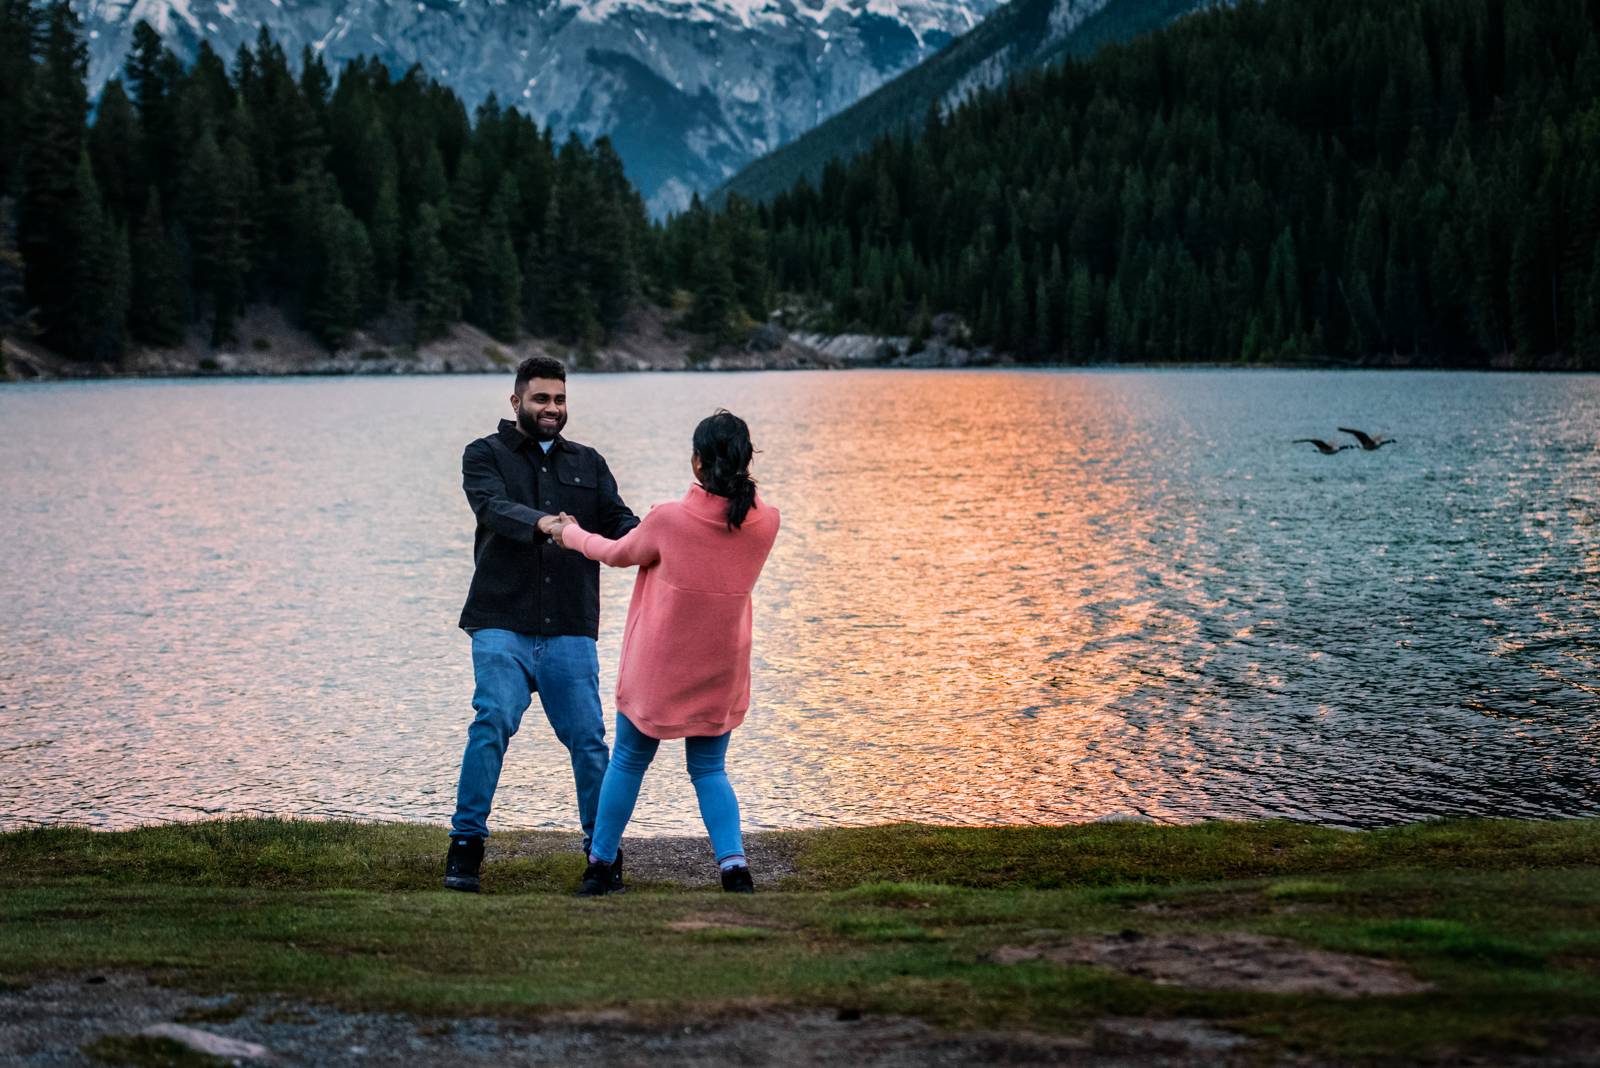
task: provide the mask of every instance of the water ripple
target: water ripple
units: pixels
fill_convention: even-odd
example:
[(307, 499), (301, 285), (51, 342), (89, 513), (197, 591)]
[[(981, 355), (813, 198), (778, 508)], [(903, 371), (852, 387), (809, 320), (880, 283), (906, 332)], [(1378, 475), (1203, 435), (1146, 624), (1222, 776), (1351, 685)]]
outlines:
[[(1441, 815), (1568, 816), (1600, 813), (1600, 379), (1452, 373), (1139, 372), (930, 372), (574, 377), (572, 435), (603, 450), (635, 509), (682, 494), (692, 425), (717, 405), (740, 412), (756, 430), (762, 491), (785, 512), (785, 529), (758, 593), (754, 709), (729, 758), (752, 827), (914, 820), (960, 823), (1054, 822), (1136, 811), (1164, 820), (1278, 816), (1355, 827)], [(104, 827), (234, 813), (447, 821), (472, 690), (466, 641), (453, 625), (470, 573), (471, 523), (457, 484), (460, 447), (500, 418), (507, 383), (486, 378), (78, 383), (1, 388), (1, 556), (0, 826), (69, 821)], [(510, 751), (494, 818), (500, 826), (568, 827), (574, 818), (569, 766), (535, 711)], [(636, 827), (645, 834), (697, 830), (693, 797), (673, 756), (647, 778)], [(1390, 449), (1325, 457), (1288, 441), (1340, 425), (1365, 426), (1401, 439)], [(632, 575), (603, 577), (602, 688), (609, 695)]]

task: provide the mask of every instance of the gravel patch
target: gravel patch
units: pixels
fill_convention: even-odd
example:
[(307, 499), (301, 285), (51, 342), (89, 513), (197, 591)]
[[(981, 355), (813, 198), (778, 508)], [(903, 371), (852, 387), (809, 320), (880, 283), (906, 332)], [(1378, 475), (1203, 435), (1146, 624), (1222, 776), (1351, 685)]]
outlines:
[[(213, 1050), (247, 1051), (251, 1054), (190, 1061), (195, 1065), (236, 1064), (244, 1068), (429, 1068), (440, 1065), (492, 1068), (662, 1065), (671, 1068), (734, 1065), (809, 1068), (844, 1064), (889, 1068), (940, 1068), (978, 1064), (1082, 1066), (1086, 1068), (1241, 1068), (1269, 1063), (1282, 1067), (1323, 1068), (1334, 1063), (1310, 1053), (1280, 1054), (1266, 1062), (1256, 1045), (1210, 1020), (1115, 1017), (1093, 1021), (1081, 1035), (1052, 1036), (1029, 1032), (943, 1031), (911, 1018), (866, 1014), (847, 1008), (823, 1010), (752, 1004), (672, 1017), (617, 1009), (510, 1018), (448, 1018), (399, 1013), (348, 1012), (292, 998), (187, 992), (136, 974), (58, 976), (20, 988), (0, 989), (0, 1065), (12, 1068), (105, 1068), (83, 1051), (86, 1046), (117, 1047), (104, 1040), (156, 1041), (135, 1036), (197, 1036)], [(1600, 1019), (1552, 1020), (1545, 1051), (1535, 1056), (1456, 1057), (1451, 1063), (1479, 1068), (1575, 1068), (1593, 1065)]]
[[(0, 1063), (18, 1068), (103, 1065), (82, 1051), (105, 1036), (197, 1036), (213, 1050), (252, 1051), (225, 1059), (241, 1065), (353, 1068), (449, 1064), (483, 1068), (528, 1065), (661, 1065), (687, 1068), (723, 1064), (816, 1066), (845, 1064), (908, 1068), (997, 1064), (1016, 1065), (1169, 1066), (1180, 1068), (1241, 1063), (1230, 1056), (1236, 1044), (1215, 1027), (1194, 1022), (1110, 1021), (1080, 1037), (994, 1032), (944, 1032), (914, 1019), (840, 1011), (753, 1007), (667, 1023), (618, 1010), (550, 1015), (539, 1019), (432, 1018), (392, 1013), (349, 1012), (273, 996), (242, 1000), (227, 994), (204, 995), (159, 985), (141, 975), (59, 977), (0, 994)], [(178, 1017), (208, 1021), (174, 1026)]]
[[(720, 889), (720, 880), (714, 854), (706, 837), (702, 835), (641, 838), (623, 838), (625, 880), (629, 883), (664, 883), (693, 888)], [(493, 871), (491, 865), (500, 860), (556, 854), (580, 854), (583, 842), (580, 834), (540, 832), (491, 836), (485, 850), (484, 891), (493, 891)], [(746, 851), (758, 890), (775, 888), (784, 879), (796, 874), (795, 855), (798, 846), (790, 835), (754, 833), (744, 836)]]

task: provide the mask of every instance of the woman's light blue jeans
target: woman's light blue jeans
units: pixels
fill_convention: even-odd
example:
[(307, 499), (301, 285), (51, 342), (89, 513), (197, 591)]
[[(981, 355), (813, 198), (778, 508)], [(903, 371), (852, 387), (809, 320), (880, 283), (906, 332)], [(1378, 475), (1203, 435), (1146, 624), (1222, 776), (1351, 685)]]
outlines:
[[(591, 853), (598, 861), (614, 862), (621, 837), (635, 806), (645, 772), (657, 752), (659, 741), (642, 733), (620, 711), (617, 715), (613, 749), (601, 788)], [(725, 772), (725, 757), (732, 732), (718, 736), (685, 738), (687, 771), (696, 791), (700, 811), (718, 862), (744, 854), (738, 800)]]

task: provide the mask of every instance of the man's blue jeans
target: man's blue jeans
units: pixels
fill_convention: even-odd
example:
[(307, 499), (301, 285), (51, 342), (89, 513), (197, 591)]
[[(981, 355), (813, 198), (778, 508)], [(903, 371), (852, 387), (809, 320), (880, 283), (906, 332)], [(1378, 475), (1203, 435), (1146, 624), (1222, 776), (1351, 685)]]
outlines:
[[(623, 832), (630, 819), (642, 785), (643, 776), (659, 748), (659, 741), (642, 733), (620, 711), (617, 715), (615, 750), (601, 790), (599, 816), (591, 850), (593, 857), (608, 862), (614, 861)], [(697, 796), (701, 812), (717, 861), (744, 855), (738, 801), (725, 771), (725, 758), (732, 731), (719, 736), (685, 737), (686, 766)]]
[(488, 837), (487, 822), (507, 747), (536, 691), (552, 729), (570, 754), (586, 849), (593, 833), (599, 794), (609, 760), (598, 688), (598, 660), (595, 640), (582, 636), (535, 637), (503, 629), (480, 629), (471, 634), (475, 689), (472, 703), (476, 715), (468, 731), (468, 741), (462, 761), (452, 833), (459, 837)]

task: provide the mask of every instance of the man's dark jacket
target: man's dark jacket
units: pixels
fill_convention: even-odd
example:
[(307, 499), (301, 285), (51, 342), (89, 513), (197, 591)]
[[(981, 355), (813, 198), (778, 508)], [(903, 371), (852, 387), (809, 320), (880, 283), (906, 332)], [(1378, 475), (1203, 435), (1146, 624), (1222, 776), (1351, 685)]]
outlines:
[(577, 635), (597, 638), (599, 607), (598, 563), (555, 545), (535, 526), (543, 516), (567, 512), (586, 530), (616, 539), (641, 522), (620, 498), (617, 485), (602, 456), (594, 449), (557, 437), (547, 455), (510, 420), (502, 420), (496, 433), (471, 442), (463, 454), (463, 488), (478, 521), (474, 542), (475, 573), (459, 624), (463, 629), (498, 628), (539, 636)]

